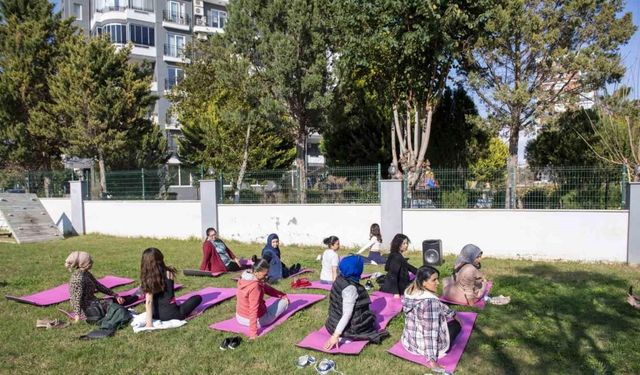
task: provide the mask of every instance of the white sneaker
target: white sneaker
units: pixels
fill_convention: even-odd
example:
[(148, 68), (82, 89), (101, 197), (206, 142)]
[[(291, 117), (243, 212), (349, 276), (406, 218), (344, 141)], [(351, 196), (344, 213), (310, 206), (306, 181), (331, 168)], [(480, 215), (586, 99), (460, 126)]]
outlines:
[(322, 254), (321, 254), (317, 256), (316, 259), (317, 261), (321, 261), (322, 257)]

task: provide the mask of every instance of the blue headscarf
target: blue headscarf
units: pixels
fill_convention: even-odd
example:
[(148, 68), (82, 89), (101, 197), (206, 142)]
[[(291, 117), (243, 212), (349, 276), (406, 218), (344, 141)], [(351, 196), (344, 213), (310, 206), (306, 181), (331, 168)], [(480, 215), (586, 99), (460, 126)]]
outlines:
[(358, 255), (350, 255), (345, 257), (340, 261), (339, 266), (339, 270), (341, 275), (347, 279), (351, 280), (355, 282), (359, 282), (364, 268), (364, 262), (362, 257)]
[(273, 233), (269, 235), (267, 239), (266, 244), (262, 251), (263, 257), (266, 251), (267, 252), (275, 252), (280, 259), (281, 255), (279, 248), (274, 248), (271, 244), (273, 239), (279, 239), (278, 235), (274, 233)]

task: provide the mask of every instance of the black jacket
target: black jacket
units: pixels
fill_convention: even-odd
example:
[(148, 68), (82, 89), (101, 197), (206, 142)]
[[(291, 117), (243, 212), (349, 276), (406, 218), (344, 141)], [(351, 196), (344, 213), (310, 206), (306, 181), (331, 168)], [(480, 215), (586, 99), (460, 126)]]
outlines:
[(384, 284), (381, 288), (381, 291), (393, 294), (403, 295), (405, 289), (410, 285), (409, 272), (411, 272), (415, 275), (417, 271), (416, 267), (410, 265), (400, 252), (392, 252), (389, 256), (385, 264), (385, 271), (387, 272)]

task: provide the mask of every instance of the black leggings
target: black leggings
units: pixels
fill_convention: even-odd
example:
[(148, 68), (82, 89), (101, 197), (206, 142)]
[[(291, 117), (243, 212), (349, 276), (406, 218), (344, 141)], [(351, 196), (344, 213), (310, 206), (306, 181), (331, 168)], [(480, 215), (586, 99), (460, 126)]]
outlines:
[(461, 331), (461, 327), (460, 323), (456, 320), (455, 319), (453, 320), (448, 322), (449, 339), (450, 347), (450, 349), (453, 345), (453, 343), (456, 338), (460, 332)]
[(160, 305), (158, 309), (160, 311), (154, 311), (153, 318), (158, 319), (163, 321), (170, 320), (174, 319), (183, 320), (202, 302), (202, 297), (199, 295), (195, 295), (190, 297), (183, 303), (179, 305), (174, 304), (164, 305)]

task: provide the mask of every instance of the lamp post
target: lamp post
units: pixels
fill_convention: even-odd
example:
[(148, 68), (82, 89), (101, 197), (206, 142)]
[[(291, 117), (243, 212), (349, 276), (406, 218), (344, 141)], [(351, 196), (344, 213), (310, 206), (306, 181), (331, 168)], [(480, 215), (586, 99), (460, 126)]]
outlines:
[(395, 177), (395, 173), (396, 175), (397, 170), (396, 166), (394, 164), (390, 164), (390, 165), (387, 170), (390, 179), (396, 178)]

